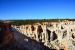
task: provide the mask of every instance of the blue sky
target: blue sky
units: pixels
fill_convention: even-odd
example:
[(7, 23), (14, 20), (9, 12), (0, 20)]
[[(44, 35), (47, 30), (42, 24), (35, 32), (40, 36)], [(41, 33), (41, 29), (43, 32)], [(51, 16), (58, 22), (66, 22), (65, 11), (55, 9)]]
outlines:
[(0, 0), (0, 20), (16, 19), (49, 19), (62, 18), (75, 18), (75, 0)]

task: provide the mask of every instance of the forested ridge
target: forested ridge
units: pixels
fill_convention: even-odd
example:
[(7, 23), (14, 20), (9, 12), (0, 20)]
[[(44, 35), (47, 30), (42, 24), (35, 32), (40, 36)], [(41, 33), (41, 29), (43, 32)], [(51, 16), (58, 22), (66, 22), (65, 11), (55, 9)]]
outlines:
[(8, 20), (13, 22), (10, 23), (13, 25), (18, 25), (31, 24), (37, 23), (40, 22), (38, 23), (47, 22), (57, 22), (67, 20), (71, 21), (75, 21), (75, 19), (29, 19), (25, 20)]

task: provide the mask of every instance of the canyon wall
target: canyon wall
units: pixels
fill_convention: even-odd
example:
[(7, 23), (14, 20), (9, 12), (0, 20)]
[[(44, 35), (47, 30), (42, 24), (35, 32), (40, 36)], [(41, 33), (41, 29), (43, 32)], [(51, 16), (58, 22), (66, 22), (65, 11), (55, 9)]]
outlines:
[[(75, 21), (70, 21), (64, 20), (66, 21), (58, 22), (47, 22), (39, 23), (31, 24), (16, 26), (17, 25), (12, 25), (12, 27), (16, 29), (18, 31), (26, 36), (31, 38), (32, 39), (36, 40), (36, 41), (44, 43), (44, 45), (52, 49), (58, 49), (59, 48), (60, 49), (73, 50), (75, 49)], [(27, 39), (23, 39), (27, 41), (29, 40)]]

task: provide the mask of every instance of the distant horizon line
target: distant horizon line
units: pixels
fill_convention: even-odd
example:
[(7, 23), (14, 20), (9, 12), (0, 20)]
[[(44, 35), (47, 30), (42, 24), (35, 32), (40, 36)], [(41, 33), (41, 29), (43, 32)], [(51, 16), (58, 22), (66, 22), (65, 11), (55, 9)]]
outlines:
[(51, 18), (47, 19), (0, 19), (1, 20), (47, 20), (58, 19), (65, 19), (63, 20), (71, 19), (75, 19), (75, 18)]

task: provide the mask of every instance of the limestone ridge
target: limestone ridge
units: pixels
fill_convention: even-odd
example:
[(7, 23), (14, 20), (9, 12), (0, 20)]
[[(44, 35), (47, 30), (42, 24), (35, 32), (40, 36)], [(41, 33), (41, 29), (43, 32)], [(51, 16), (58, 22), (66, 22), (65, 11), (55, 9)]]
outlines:
[[(44, 45), (52, 49), (56, 49), (56, 48), (70, 50), (74, 50), (75, 48), (75, 21), (71, 21), (65, 20), (66, 21), (58, 22), (49, 22), (37, 23), (24, 25), (16, 26), (17, 25), (12, 25), (12, 27), (16, 29), (16, 30), (20, 32), (26, 36), (31, 38), (32, 39), (36, 40), (36, 41), (44, 43)], [(28, 41), (28, 39), (23, 39), (26, 41)], [(33, 42), (33, 44), (34, 44), (34, 43)]]

